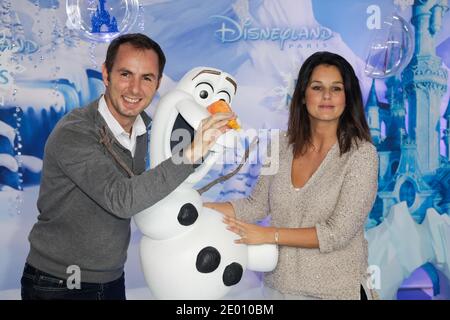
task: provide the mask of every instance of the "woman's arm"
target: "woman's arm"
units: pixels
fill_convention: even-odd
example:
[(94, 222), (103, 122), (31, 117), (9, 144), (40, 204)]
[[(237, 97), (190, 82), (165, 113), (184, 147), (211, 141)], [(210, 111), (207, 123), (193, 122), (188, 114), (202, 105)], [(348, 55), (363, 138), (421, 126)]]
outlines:
[(269, 209), (269, 191), (270, 177), (261, 175), (252, 191), (251, 195), (246, 198), (243, 198), (226, 202), (207, 202), (203, 204), (206, 207), (219, 211), (226, 216), (237, 217), (247, 222), (252, 222), (260, 220), (267, 216)]
[(378, 155), (376, 149), (372, 144), (367, 143), (360, 146), (355, 153), (341, 188), (339, 198), (335, 208), (331, 216), (326, 220), (315, 225), (319, 242), (319, 248), (321, 252), (326, 253), (344, 248), (353, 239), (356, 234), (364, 232), (364, 224), (376, 198), (378, 186)]
[(366, 145), (359, 150), (354, 159), (350, 170), (342, 187), (337, 205), (332, 215), (326, 220), (313, 227), (305, 228), (285, 228), (265, 227), (247, 223), (227, 216), (223, 221), (228, 224), (230, 230), (241, 236), (237, 243), (255, 244), (272, 243), (289, 246), (305, 248), (319, 248), (321, 252), (329, 252), (343, 248), (359, 232), (364, 231), (364, 222), (373, 204), (377, 190), (378, 166), (378, 155), (373, 145)]
[(228, 226), (229, 230), (241, 236), (241, 239), (236, 240), (235, 243), (256, 244), (275, 244), (295, 247), (308, 248), (319, 248), (319, 244), (316, 229), (315, 227), (305, 228), (284, 228), (266, 227), (254, 224), (246, 223), (229, 216), (225, 216), (224, 221)]

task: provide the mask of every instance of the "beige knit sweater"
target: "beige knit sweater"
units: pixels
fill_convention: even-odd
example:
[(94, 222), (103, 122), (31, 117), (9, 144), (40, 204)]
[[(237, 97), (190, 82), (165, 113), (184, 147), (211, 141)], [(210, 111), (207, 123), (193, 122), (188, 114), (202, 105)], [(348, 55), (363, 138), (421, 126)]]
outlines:
[(293, 186), (291, 180), (291, 169), (293, 157), (291, 145), (290, 147), (285, 133), (280, 135), (279, 169), (276, 174), (269, 176), (260, 176), (256, 185), (248, 198), (231, 201), (238, 218), (247, 222), (255, 222), (270, 214), (272, 226), (283, 228), (316, 227), (319, 243), (319, 249), (311, 249), (283, 246), (279, 246), (279, 258), (277, 268), (272, 272), (266, 273), (264, 279), (266, 285), (282, 292), (297, 295), (306, 295), (329, 299), (360, 299), (360, 284), (365, 281), (368, 264), (367, 242), (364, 237), (364, 225), (377, 193), (378, 169), (378, 156), (375, 148), (370, 142), (360, 142), (358, 148), (354, 147), (348, 152), (340, 156), (338, 142), (332, 147), (317, 170), (304, 186), (297, 191)]

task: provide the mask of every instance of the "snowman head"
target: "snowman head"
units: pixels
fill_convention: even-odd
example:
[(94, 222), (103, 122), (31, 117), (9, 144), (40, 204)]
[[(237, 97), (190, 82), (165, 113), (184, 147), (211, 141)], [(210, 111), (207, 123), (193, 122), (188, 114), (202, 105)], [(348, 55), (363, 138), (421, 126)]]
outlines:
[[(236, 80), (229, 74), (218, 69), (207, 67), (196, 67), (185, 74), (178, 83), (174, 91), (180, 96), (185, 96), (177, 104), (176, 108), (178, 113), (172, 127), (172, 134), (177, 130), (184, 130), (184, 132), (189, 132), (191, 143), (195, 132), (201, 120), (211, 115), (207, 109), (212, 103), (222, 100), (230, 106), (235, 96), (237, 88)], [(195, 183), (201, 180), (218, 160), (222, 156), (225, 149), (234, 149), (238, 147), (242, 147), (239, 136), (235, 130), (230, 130), (220, 136), (215, 145), (211, 148), (211, 152), (204, 160), (204, 161), (187, 180), (188, 183)], [(171, 135), (171, 153), (179, 141)], [(186, 138), (181, 140), (186, 142)]]
[(177, 88), (178, 89), (191, 95), (198, 104), (206, 108), (215, 101), (222, 100), (231, 105), (232, 102), (237, 90), (237, 81), (229, 74), (217, 69), (209, 67), (196, 67), (188, 72), (178, 83)]

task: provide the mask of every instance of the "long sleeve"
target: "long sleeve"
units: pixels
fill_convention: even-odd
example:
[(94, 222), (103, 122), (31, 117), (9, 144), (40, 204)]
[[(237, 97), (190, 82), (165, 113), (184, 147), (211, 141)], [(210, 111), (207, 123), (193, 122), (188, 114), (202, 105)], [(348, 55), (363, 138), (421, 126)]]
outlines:
[(104, 283), (118, 279), (123, 272), (131, 235), (130, 224), (130, 217), (153, 204), (174, 189), (194, 170), (192, 165), (185, 164), (175, 165), (170, 158), (154, 169), (144, 172), (147, 147), (146, 136), (137, 140), (135, 159), (128, 150), (122, 147), (114, 140), (112, 146), (117, 155), (136, 176), (129, 178), (125, 171), (100, 142), (100, 130), (105, 123), (97, 110), (97, 101), (86, 107), (75, 109), (61, 119), (51, 133), (46, 143), (40, 189), (37, 205), (39, 212), (38, 220), (30, 232), (30, 252), (26, 260), (38, 269), (62, 278), (67, 278), (66, 268), (70, 265), (76, 265), (80, 267), (85, 282)]
[(378, 165), (378, 156), (375, 148), (372, 144), (366, 143), (361, 145), (355, 152), (347, 173), (346, 173), (337, 204), (331, 216), (325, 222), (316, 224), (317, 235), (319, 240), (319, 246), (320, 252), (325, 253), (344, 248), (357, 233), (363, 232), (363, 227), (368, 214), (372, 207), (377, 193)]
[(54, 161), (57, 165), (50, 168), (59, 168), (63, 176), (56, 172), (47, 172), (53, 175), (56, 180), (59, 174), (61, 179), (65, 179), (64, 175), (83, 192), (106, 211), (120, 218), (128, 218), (162, 199), (172, 191), (194, 171), (193, 166), (188, 164), (174, 164), (172, 159), (168, 159), (156, 167), (139, 175), (129, 178), (120, 173), (113, 160), (104, 151), (102, 146), (96, 140), (97, 136), (66, 126), (60, 130), (58, 135), (50, 138), (46, 147), (48, 162)]

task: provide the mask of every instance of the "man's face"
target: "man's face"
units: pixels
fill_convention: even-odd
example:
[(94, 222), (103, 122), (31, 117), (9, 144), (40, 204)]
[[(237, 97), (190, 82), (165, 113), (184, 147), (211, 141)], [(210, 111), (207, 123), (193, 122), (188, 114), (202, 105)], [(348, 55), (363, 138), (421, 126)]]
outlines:
[(129, 44), (123, 44), (119, 48), (110, 73), (108, 73), (104, 64), (102, 70), (103, 81), (106, 87), (105, 97), (108, 107), (115, 118), (128, 133), (136, 118), (151, 102), (159, 86), (159, 71), (158, 56), (154, 50), (142, 49), (137, 49)]

